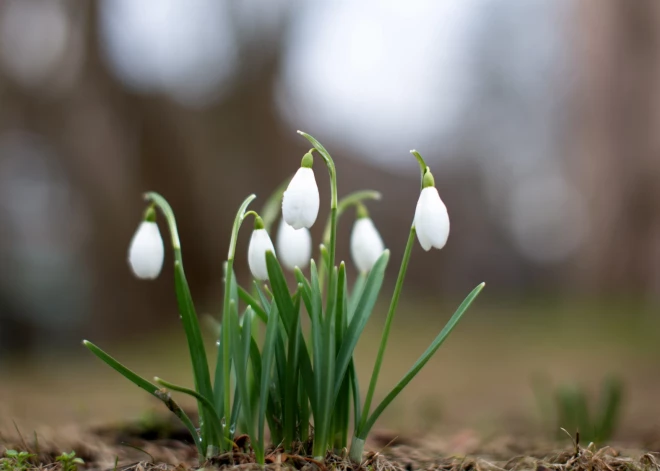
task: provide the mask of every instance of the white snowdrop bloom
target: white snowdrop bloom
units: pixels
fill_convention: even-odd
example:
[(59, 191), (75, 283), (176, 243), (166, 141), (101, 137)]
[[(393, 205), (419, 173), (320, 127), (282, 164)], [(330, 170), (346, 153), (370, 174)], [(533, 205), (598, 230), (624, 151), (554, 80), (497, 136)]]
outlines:
[(433, 247), (440, 249), (444, 247), (447, 241), (450, 230), (450, 223), (446, 207), (442, 201), (434, 184), (433, 178), (428, 170), (424, 178), (424, 187), (421, 192), (416, 208), (414, 223), (418, 239), (424, 250), (428, 251)]
[(385, 249), (383, 241), (372, 220), (368, 217), (359, 217), (355, 222), (352, 230), (350, 243), (351, 255), (356, 266), (362, 272), (369, 272), (372, 268)]
[(311, 235), (308, 229), (304, 227), (297, 230), (288, 224), (282, 219), (279, 226), (277, 237), (277, 246), (278, 258), (282, 264), (288, 269), (292, 270), (296, 267), (303, 269), (310, 263), (312, 248), (312, 240)]
[(254, 278), (261, 281), (267, 280), (268, 276), (266, 260), (266, 252), (271, 251), (275, 255), (275, 250), (269, 234), (263, 227), (263, 221), (258, 228), (259, 224), (257, 221), (257, 223), (251, 237), (248, 250), (248, 261), (249, 267)]
[(156, 222), (145, 220), (139, 226), (130, 243), (128, 254), (128, 262), (133, 273), (140, 279), (153, 279), (157, 278), (161, 271), (164, 260), (164, 248), (163, 241)]
[(302, 165), (298, 170), (292, 179), (283, 195), (282, 208), (282, 215), (285, 221), (295, 229), (307, 228), (311, 228), (317, 217), (319, 209), (319, 192), (312, 167), (312, 159), (311, 154), (307, 153), (303, 158)]

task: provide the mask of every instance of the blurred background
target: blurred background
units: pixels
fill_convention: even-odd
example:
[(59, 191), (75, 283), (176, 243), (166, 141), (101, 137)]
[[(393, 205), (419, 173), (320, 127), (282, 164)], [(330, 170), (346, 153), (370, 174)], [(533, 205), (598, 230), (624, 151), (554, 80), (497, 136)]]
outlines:
[[(609, 372), (626, 379), (628, 431), (639, 429), (635, 414), (656, 414), (640, 426), (657, 431), (660, 405), (650, 399), (660, 394), (660, 154), (660, 4), (656, 1), (482, 0), (398, 2), (345, 2), (173, 0), (0, 0), (0, 369), (0, 417), (48, 422), (132, 416), (150, 401), (82, 349), (80, 339), (91, 338), (146, 374), (188, 379), (185, 343), (177, 319), (169, 251), (164, 272), (155, 283), (133, 279), (126, 263), (127, 246), (144, 210), (141, 194), (150, 189), (165, 195), (177, 214), (188, 278), (200, 313), (219, 314), (222, 294), (222, 269), (233, 215), (243, 198), (254, 191), (258, 208), (282, 180), (293, 174), (309, 145), (294, 132), (299, 128), (320, 139), (337, 163), (340, 196), (364, 187), (382, 191), (383, 199), (368, 206), (393, 256), (385, 291), (390, 294), (419, 192), (418, 167), (408, 150), (418, 149), (431, 167), (453, 225), (447, 248), (427, 253), (415, 246), (393, 342), (391, 383), (407, 369), (465, 294), (481, 280), (489, 283), (476, 308), (391, 414), (391, 427), (404, 427), (415, 410), (444, 424), (496, 426), (503, 415), (514, 425), (528, 416), (530, 376), (538, 372), (560, 380), (597, 384)], [(365, 374), (370, 370), (386, 306), (381, 307), (359, 349)], [(339, 257), (347, 260), (352, 213), (339, 223)], [(249, 282), (246, 257), (248, 230), (242, 231), (237, 264), (238, 279)], [(323, 202), (329, 198), (327, 177), (318, 160), (317, 175)], [(322, 224), (312, 230), (318, 242)]]

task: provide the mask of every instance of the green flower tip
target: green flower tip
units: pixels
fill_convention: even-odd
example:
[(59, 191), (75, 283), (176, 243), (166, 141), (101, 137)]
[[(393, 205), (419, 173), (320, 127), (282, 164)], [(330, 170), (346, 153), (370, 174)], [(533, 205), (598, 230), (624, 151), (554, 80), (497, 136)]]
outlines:
[(435, 183), (434, 178), (430, 170), (431, 169), (427, 167), (427, 169), (424, 175), (422, 187), (425, 188), (430, 187), (434, 187)]
[(357, 203), (356, 206), (356, 219), (360, 219), (367, 218), (369, 217), (369, 213), (365, 205), (361, 203)]
[(306, 168), (312, 168), (313, 166), (313, 156), (312, 154), (313, 150), (311, 150), (305, 154), (302, 159), (301, 163), (301, 167)]
[(255, 215), (254, 224), (254, 229), (256, 230), (260, 229), (264, 229), (265, 227), (263, 219), (258, 215)]
[(154, 205), (150, 205), (145, 211), (144, 216), (144, 221), (151, 222), (155, 222), (156, 220), (156, 215), (157, 217), (156, 211)]

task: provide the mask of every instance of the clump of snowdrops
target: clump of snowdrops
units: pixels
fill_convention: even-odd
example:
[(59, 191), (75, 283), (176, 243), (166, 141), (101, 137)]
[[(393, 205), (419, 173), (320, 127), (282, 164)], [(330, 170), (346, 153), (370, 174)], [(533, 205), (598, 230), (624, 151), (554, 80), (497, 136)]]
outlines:
[[(137, 278), (156, 279), (164, 262), (164, 246), (156, 221), (158, 209), (167, 221), (174, 257), (175, 293), (190, 353), (194, 382), (192, 389), (156, 378), (152, 382), (131, 371), (91, 342), (83, 342), (95, 355), (139, 387), (158, 398), (185, 424), (196, 443), (201, 460), (232, 449), (235, 435), (248, 434), (257, 463), (265, 462), (267, 425), (271, 443), (289, 451), (295, 443), (312, 441), (313, 457), (323, 460), (329, 450), (342, 450), (349, 445), (349, 430), (353, 433), (350, 445), (350, 458), (360, 463), (366, 438), (380, 415), (436, 352), (485, 285), (480, 283), (467, 297), (434, 340), (405, 375), (375, 407), (371, 407), (390, 332), (416, 236), (424, 250), (441, 249), (447, 241), (450, 225), (447, 210), (439, 195), (431, 171), (417, 151), (411, 151), (419, 163), (423, 183), (382, 334), (366, 397), (361, 395), (352, 353), (376, 304), (390, 256), (366, 208), (367, 201), (381, 197), (376, 191), (359, 191), (339, 200), (335, 164), (326, 149), (312, 136), (299, 131), (313, 145), (284, 191), (277, 191), (266, 204), (261, 215), (247, 208), (256, 196), (247, 196), (235, 216), (225, 268), (223, 310), (219, 323), (215, 367), (212, 376), (202, 333), (184, 270), (181, 247), (173, 211), (164, 198), (154, 192), (144, 195), (149, 207), (129, 247), (129, 264)], [(312, 258), (312, 240), (308, 229), (316, 222), (320, 200), (313, 167), (315, 153), (320, 156), (330, 175), (330, 213), (317, 259)], [(351, 235), (351, 256), (359, 273), (350, 291), (345, 262), (336, 263), (336, 235), (338, 218), (352, 207), (357, 215)], [(246, 258), (254, 281), (252, 286), (240, 287), (234, 272), (237, 239), (243, 222), (251, 218), (254, 225)], [(171, 396), (170, 391), (187, 394), (196, 398), (200, 417), (197, 427)], [(268, 231), (278, 215), (280, 198), (282, 218), (278, 228), (276, 251)], [(310, 329), (303, 329), (302, 317), (308, 317)], [(291, 272), (292, 287), (281, 265)]]

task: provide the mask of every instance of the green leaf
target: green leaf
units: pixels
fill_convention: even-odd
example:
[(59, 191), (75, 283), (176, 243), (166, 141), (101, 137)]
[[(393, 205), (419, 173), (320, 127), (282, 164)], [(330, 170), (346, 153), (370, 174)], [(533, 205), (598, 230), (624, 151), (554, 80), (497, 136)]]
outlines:
[(294, 328), (293, 317), (294, 319), (294, 305), (290, 294), (287, 285), (282, 269), (273, 252), (267, 250), (266, 255), (266, 261), (269, 279), (273, 293), (275, 302), (276, 302), (288, 336), (291, 336)]
[(348, 322), (350, 323), (352, 319), (357, 306), (363, 292), (367, 277), (367, 273), (359, 273), (349, 297), (348, 318)]
[(193, 440), (198, 450), (199, 455), (203, 458), (205, 454), (200, 442), (199, 436), (194, 425), (189, 417), (173, 399), (164, 391), (160, 388), (123, 365), (96, 345), (84, 339), (83, 345), (91, 351), (96, 356), (135, 385), (152, 395), (164, 403), (166, 407), (178, 417), (189, 431)]
[(300, 326), (300, 292), (302, 288), (301, 286), (294, 297), (294, 306), (292, 322), (293, 326), (292, 330), (289, 334), (285, 388), (284, 405), (284, 444), (285, 450), (290, 450), (293, 443), (296, 439), (298, 403), (297, 405), (299, 372), (300, 342), (302, 337)]
[[(212, 400), (213, 396), (207, 360), (198, 319), (194, 307), (189, 287), (184, 273), (180, 242), (174, 213), (168, 202), (159, 194), (151, 192), (145, 194), (145, 199), (152, 202), (161, 210), (167, 221), (171, 237), (174, 257), (175, 287), (177, 302), (189, 349), (193, 368), (193, 376), (196, 391), (206, 398)], [(212, 436), (214, 431), (205, 429), (206, 413), (204, 409), (200, 407), (200, 427), (202, 441), (201, 445), (204, 450), (209, 445), (217, 442), (217, 437)]]
[(389, 260), (390, 250), (385, 250), (374, 265), (367, 278), (364, 289), (358, 303), (352, 320), (349, 325), (337, 356), (337, 362), (334, 385), (335, 397), (339, 392), (342, 381), (352, 357), (356, 345), (372, 312), (382, 285), (384, 278), (384, 274)]
[(238, 285), (238, 297), (245, 303), (250, 306), (259, 319), (266, 323), (267, 321), (267, 315), (265, 311), (257, 300), (249, 293), (245, 289)]
[(233, 322), (235, 339), (241, 340), (233, 343), (234, 348), (233, 352), (235, 368), (236, 382), (238, 394), (233, 401), (240, 400), (243, 409), (243, 413), (247, 423), (248, 428), (247, 432), (250, 437), (255, 437), (254, 423), (252, 414), (250, 398), (248, 390), (248, 365), (250, 354), (250, 345), (252, 338), (251, 327), (252, 309), (249, 305), (244, 315), (242, 328), (238, 326), (238, 322)]
[(263, 464), (264, 460), (264, 434), (265, 428), (266, 408), (269, 395), (271, 378), (275, 349), (275, 344), (278, 334), (277, 330), (279, 322), (276, 303), (273, 302), (269, 313), (261, 359), (261, 366), (260, 389), (261, 393), (258, 412), (258, 421), (257, 441), (255, 448), (258, 463)]
[(360, 430), (358, 437), (364, 439), (378, 418), (386, 408), (421, 370), (442, 344), (456, 326), (469, 307), (485, 286), (485, 283), (481, 283), (464, 300), (442, 330), (427, 349), (420, 357), (406, 374), (376, 408), (367, 421), (364, 428)]
[[(196, 391), (202, 396), (209, 400), (213, 400), (213, 392), (210, 379), (208, 363), (198, 320), (181, 261), (177, 260), (175, 263), (175, 288), (177, 301), (182, 322), (186, 336), (193, 368), (193, 376)], [(205, 409), (200, 407), (200, 427), (203, 438), (207, 433), (203, 426), (209, 421)], [(217, 443), (218, 438), (214, 437), (211, 433), (202, 443), (203, 446)]]
[(168, 382), (160, 378), (157, 377), (153, 379), (161, 385), (166, 388), (189, 395), (197, 400), (205, 410), (210, 420), (210, 426), (218, 437), (222, 436), (222, 430), (220, 429), (221, 419), (212, 403), (206, 398), (197, 392), (191, 389)]

